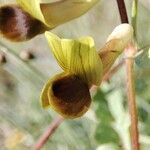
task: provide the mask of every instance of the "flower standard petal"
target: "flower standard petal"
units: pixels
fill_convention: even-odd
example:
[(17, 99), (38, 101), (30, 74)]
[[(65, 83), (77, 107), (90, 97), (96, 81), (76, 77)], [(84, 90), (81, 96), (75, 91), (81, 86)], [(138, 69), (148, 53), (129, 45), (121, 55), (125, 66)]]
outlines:
[(68, 67), (67, 66), (67, 59), (66, 54), (68, 54), (64, 51), (67, 49), (63, 49), (62, 46), (62, 42), (60, 38), (56, 35), (51, 33), (52, 32), (45, 32), (45, 35), (48, 41), (48, 43), (51, 47), (51, 51), (52, 51), (58, 63), (62, 69), (66, 71)]
[(48, 26), (52, 26), (49, 24), (51, 23), (47, 24), (47, 22), (46, 22), (41, 10), (40, 5), (40, 0), (16, 0), (19, 5), (27, 12), (32, 16), (37, 19), (39, 20)]
[(75, 40), (71, 39), (61, 39), (57, 37), (53, 34), (49, 32), (45, 32), (47, 33), (45, 34), (49, 44), (51, 47), (54, 54), (59, 64), (63, 69), (65, 71), (71, 74), (77, 75), (78, 76), (84, 81), (88, 83), (89, 87), (93, 84), (98, 85), (100, 84), (103, 72), (102, 63), (100, 58), (99, 57), (98, 53), (97, 53), (95, 48), (93, 39), (90, 37), (85, 37), (78, 39)]
[(64, 0), (55, 2), (43, 3), (42, 4), (40, 0), (17, 0), (17, 2), (23, 9), (29, 13), (34, 17), (44, 23), (47, 27), (52, 28), (53, 28), (61, 24), (78, 17), (84, 14), (85, 13), (96, 4), (99, 0)]
[[(74, 45), (70, 47), (70, 56), (68, 60), (69, 67), (69, 71), (70, 73), (78, 75), (81, 78), (86, 82), (87, 82), (90, 87), (92, 84), (97, 85), (99, 85), (101, 81), (102, 73), (103, 72), (102, 63), (97, 53), (95, 48), (93, 39), (90, 37), (84, 37), (77, 40), (74, 40)], [(69, 41), (64, 41), (63, 39), (64, 45), (69, 43), (67, 42)]]
[(85, 13), (96, 4), (99, 0), (61, 0), (56, 2), (50, 3), (41, 4), (41, 9), (47, 23), (48, 24), (50, 23), (54, 27), (64, 23), (80, 16), (84, 14)]

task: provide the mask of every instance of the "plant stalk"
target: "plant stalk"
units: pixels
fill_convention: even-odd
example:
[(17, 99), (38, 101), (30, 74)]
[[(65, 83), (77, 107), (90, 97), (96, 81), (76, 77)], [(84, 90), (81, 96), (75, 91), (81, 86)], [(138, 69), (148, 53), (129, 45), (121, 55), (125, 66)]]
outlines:
[(121, 21), (123, 23), (128, 23), (129, 22), (128, 19), (126, 8), (124, 0), (116, 0), (117, 2), (118, 7), (120, 15)]
[(34, 148), (34, 150), (41, 150), (42, 148), (48, 140), (49, 138), (55, 131), (60, 125), (63, 121), (64, 119), (62, 117), (58, 116), (58, 117), (53, 120), (53, 121), (43, 134), (40, 138), (36, 144)]
[(130, 130), (131, 138), (132, 150), (139, 150), (139, 140), (138, 125), (138, 121), (137, 112), (136, 103), (135, 92), (134, 77), (134, 73), (133, 69), (134, 65), (134, 58), (127, 58), (125, 62), (126, 62), (126, 66), (127, 78), (127, 90), (128, 102), (129, 110), (131, 118), (131, 125)]
[[(139, 141), (138, 124), (137, 110), (136, 105), (135, 91), (134, 78), (134, 57), (136, 53), (137, 49), (136, 45), (135, 44), (131, 44), (128, 48), (125, 49), (126, 59), (125, 63), (126, 63), (127, 81), (127, 93), (128, 101), (129, 111), (131, 119), (131, 126), (130, 130), (131, 136), (131, 144), (132, 150), (139, 150)], [(127, 13), (124, 0), (117, 0), (117, 2), (119, 10), (121, 21), (123, 23), (128, 23), (128, 20)], [(133, 0), (132, 13), (132, 25), (134, 29), (134, 39), (136, 40), (136, 30), (137, 20), (137, 10), (138, 0)]]
[(138, 6), (138, 0), (133, 0), (132, 5), (132, 25), (134, 29), (134, 38), (136, 42), (137, 40), (137, 20)]

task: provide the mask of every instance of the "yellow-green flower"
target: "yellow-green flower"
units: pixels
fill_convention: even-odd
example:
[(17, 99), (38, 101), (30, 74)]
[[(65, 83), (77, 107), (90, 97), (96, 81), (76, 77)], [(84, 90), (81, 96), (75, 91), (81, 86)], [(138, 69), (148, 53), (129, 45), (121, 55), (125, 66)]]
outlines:
[(89, 92), (89, 88), (93, 85), (91, 84), (100, 85), (101, 80), (103, 72), (102, 63), (97, 52), (95, 48), (93, 39), (90, 37), (85, 37), (78, 39), (75, 40), (71, 39), (61, 39), (57, 36), (49, 32), (46, 32), (45, 34), (52, 51), (58, 63), (64, 71), (48, 81), (43, 90), (41, 98), (43, 107), (47, 107), (50, 106), (58, 112), (63, 116), (69, 118), (73, 118), (78, 117), (84, 114), (88, 109), (90, 105), (91, 101), (90, 93)]
[(28, 40), (39, 34), (43, 33), (47, 30), (53, 29), (55, 27), (68, 21), (78, 17), (84, 14), (85, 13), (96, 4), (99, 0), (65, 0), (53, 2), (45, 3), (41, 3), (41, 0), (15, 0), (17, 1), (17, 5), (12, 4), (8, 5), (1, 6), (0, 9), (0, 33), (5, 37), (13, 41), (23, 41)]
[(108, 38), (106, 43), (99, 53), (95, 50), (94, 41), (91, 37), (85, 37), (73, 40), (74, 39), (61, 39), (57, 36), (49, 32), (46, 32), (45, 35), (47, 39), (53, 53), (58, 63), (63, 70), (60, 74), (58, 74), (49, 80), (45, 85), (42, 92), (41, 97), (42, 106), (45, 108), (50, 107), (66, 118), (76, 118), (81, 116), (87, 111), (90, 106), (91, 98), (89, 90), (93, 84), (99, 86), (102, 80), (103, 75), (108, 71), (113, 64), (116, 59), (123, 50), (132, 39), (133, 32), (133, 28), (128, 24), (122, 24), (117, 27), (113, 31)]

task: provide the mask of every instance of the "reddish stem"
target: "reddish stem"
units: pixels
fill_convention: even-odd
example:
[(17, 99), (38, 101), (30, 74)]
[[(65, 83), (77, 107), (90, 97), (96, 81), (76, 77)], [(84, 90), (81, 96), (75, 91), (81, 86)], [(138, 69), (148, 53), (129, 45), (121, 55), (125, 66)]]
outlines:
[(106, 81), (106, 82), (109, 81), (110, 78), (123, 66), (124, 62), (124, 60), (123, 60), (120, 62), (113, 68), (106, 73), (103, 78), (103, 82)]
[(128, 23), (129, 22), (128, 19), (127, 13), (124, 0), (117, 0), (118, 7), (120, 15), (121, 21), (123, 23)]
[(54, 119), (54, 120), (46, 130), (40, 138), (35, 146), (34, 150), (41, 150), (41, 149), (46, 142), (47, 142), (49, 138), (55, 131), (63, 121), (64, 119), (62, 117), (58, 117)]
[[(125, 62), (126, 62), (127, 81), (127, 89), (128, 103), (129, 109), (131, 120), (131, 131), (130, 129), (131, 137), (131, 142), (132, 150), (139, 150), (139, 141), (138, 124), (137, 110), (136, 105), (135, 93), (134, 76), (134, 68), (133, 70), (134, 65), (134, 61), (133, 57), (135, 56), (136, 52), (136, 46), (132, 44), (125, 50), (126, 56), (127, 58)], [(117, 2), (119, 10), (121, 21), (123, 23), (128, 23), (128, 20), (127, 13), (125, 5), (124, 0), (117, 0)]]
[(127, 57), (125, 62), (126, 62), (127, 81), (127, 89), (128, 103), (130, 115), (131, 121), (130, 133), (131, 135), (131, 142), (132, 150), (137, 150), (141, 149), (139, 147), (139, 141), (138, 124), (138, 120), (136, 104), (135, 90), (134, 79), (134, 59), (133, 57), (136, 52), (136, 49), (134, 45), (130, 45), (126, 50), (126, 55)]

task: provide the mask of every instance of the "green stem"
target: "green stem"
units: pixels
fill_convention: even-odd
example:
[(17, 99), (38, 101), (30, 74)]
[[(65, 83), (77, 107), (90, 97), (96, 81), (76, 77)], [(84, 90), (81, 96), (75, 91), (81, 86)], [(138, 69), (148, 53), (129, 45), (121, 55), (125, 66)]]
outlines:
[(134, 38), (136, 42), (137, 40), (137, 20), (138, 6), (138, 0), (133, 0), (132, 7), (132, 25), (134, 29)]

